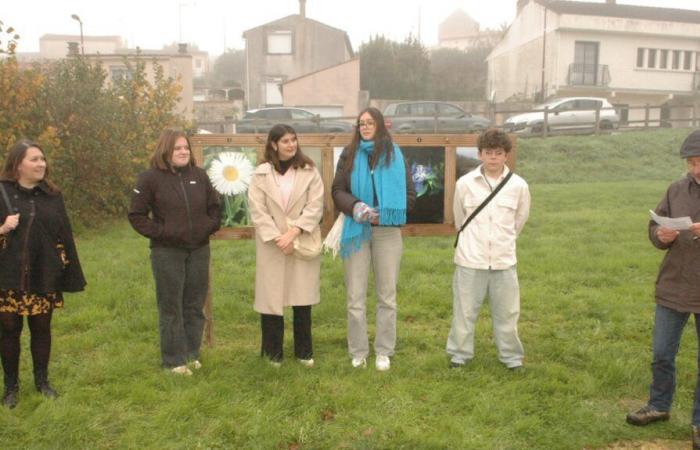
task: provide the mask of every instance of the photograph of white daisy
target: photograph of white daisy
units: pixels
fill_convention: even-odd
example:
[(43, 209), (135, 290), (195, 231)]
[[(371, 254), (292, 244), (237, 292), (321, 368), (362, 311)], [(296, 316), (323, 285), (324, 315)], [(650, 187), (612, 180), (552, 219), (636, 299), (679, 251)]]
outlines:
[(250, 161), (243, 153), (224, 152), (219, 154), (216, 158), (211, 161), (211, 165), (207, 171), (214, 187), (219, 193), (226, 195), (236, 195), (247, 191), (254, 168)]
[(255, 149), (247, 148), (225, 148), (217, 147), (205, 149), (205, 162), (204, 167), (214, 187), (222, 196), (224, 207), (222, 221), (222, 227), (248, 226), (251, 224), (247, 200), (247, 192), (254, 169), (256, 156)]

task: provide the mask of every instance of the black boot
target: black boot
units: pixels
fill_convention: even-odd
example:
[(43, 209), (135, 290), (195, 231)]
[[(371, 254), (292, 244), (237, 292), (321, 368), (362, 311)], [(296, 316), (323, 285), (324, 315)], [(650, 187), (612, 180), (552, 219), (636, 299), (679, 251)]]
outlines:
[(3, 406), (12, 409), (17, 406), (19, 390), (19, 385), (17, 379), (8, 380), (6, 377), (5, 382), (5, 389), (2, 401)]
[(47, 371), (42, 370), (40, 371), (36, 371), (34, 375), (35, 379), (35, 383), (36, 389), (46, 397), (54, 399), (58, 397), (58, 394), (49, 384)]

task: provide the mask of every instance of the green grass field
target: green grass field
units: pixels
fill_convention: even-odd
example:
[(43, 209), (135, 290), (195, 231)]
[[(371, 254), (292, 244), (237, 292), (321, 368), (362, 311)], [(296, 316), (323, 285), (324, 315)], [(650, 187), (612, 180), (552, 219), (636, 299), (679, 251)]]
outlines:
[(676, 151), (688, 130), (664, 130), (598, 137), (584, 136), (521, 140), (519, 145), (518, 170), (531, 184), (533, 201), (531, 217), (519, 241), (519, 270), (522, 293), (520, 332), (526, 351), (526, 371), (513, 374), (498, 363), (487, 306), (483, 309), (477, 329), (476, 357), (466, 370), (448, 370), (444, 347), (451, 316), (452, 238), (406, 238), (399, 291), (398, 349), (389, 373), (352, 369), (346, 350), (342, 263), (326, 256), (322, 270), (322, 303), (314, 309), (315, 369), (305, 369), (293, 360), (289, 322), (285, 350), (288, 357), (278, 370), (259, 358), (259, 316), (253, 311), (254, 247), (251, 241), (213, 242), (215, 347), (203, 350), (203, 369), (190, 378), (176, 377), (160, 369), (155, 299), (146, 243), (122, 221), (104, 229), (80, 231), (78, 244), (89, 285), (84, 294), (67, 296), (66, 308), (55, 315), (51, 379), (62, 397), (48, 402), (33, 389), (27, 329), (23, 339), (20, 404), (13, 410), (0, 409), (0, 449), (220, 448), (303, 449), (347, 448), (352, 449), (564, 449), (601, 448), (617, 442), (663, 439), (687, 441), (696, 373), (696, 341), (690, 325), (681, 345), (675, 408), (670, 422), (637, 429), (624, 423), (625, 413), (645, 403), (648, 386), (653, 308), (653, 284), (662, 254), (646, 240), (647, 210), (656, 206), (669, 183), (685, 173)]

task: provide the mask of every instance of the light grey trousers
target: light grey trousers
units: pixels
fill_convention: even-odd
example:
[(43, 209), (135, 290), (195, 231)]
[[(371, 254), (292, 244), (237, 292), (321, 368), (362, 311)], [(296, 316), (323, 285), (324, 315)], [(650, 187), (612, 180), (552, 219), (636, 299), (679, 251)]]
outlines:
[(518, 335), (517, 325), (520, 311), (520, 294), (516, 266), (503, 270), (482, 270), (456, 266), (453, 281), (453, 318), (446, 349), (453, 363), (464, 363), (474, 357), (474, 333), (480, 309), (484, 299), (488, 294), (493, 325), (493, 330), (500, 361), (510, 368), (522, 365), (524, 350)]
[(344, 261), (346, 291), (347, 295), (348, 349), (352, 358), (366, 358), (369, 353), (366, 313), (367, 295), (370, 265), (374, 271), (377, 302), (375, 339), (374, 346), (376, 355), (393, 356), (396, 343), (396, 330), (397, 310), (396, 293), (403, 247), (400, 227), (373, 227), (371, 240), (362, 244), (361, 248)]

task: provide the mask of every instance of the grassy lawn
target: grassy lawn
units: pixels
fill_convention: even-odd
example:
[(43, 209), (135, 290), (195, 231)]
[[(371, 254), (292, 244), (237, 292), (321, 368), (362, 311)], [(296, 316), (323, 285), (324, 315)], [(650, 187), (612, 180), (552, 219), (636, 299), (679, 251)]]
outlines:
[(451, 316), (452, 238), (406, 238), (399, 291), (398, 349), (389, 373), (377, 373), (371, 364), (367, 370), (352, 370), (347, 352), (342, 264), (326, 256), (322, 270), (322, 303), (314, 309), (315, 369), (305, 369), (292, 359), (291, 323), (287, 323), (286, 360), (281, 369), (274, 369), (259, 358), (259, 316), (253, 311), (254, 247), (251, 241), (213, 242), (215, 347), (203, 350), (203, 369), (190, 378), (176, 377), (160, 369), (155, 301), (146, 240), (138, 237), (123, 221), (107, 228), (80, 232), (78, 245), (89, 284), (87, 292), (67, 297), (66, 308), (55, 315), (51, 377), (61, 396), (57, 401), (46, 401), (33, 389), (27, 329), (23, 341), (20, 402), (16, 410), (0, 410), (0, 448), (24, 448), (253, 448), (274, 449), (379, 448), (558, 449), (601, 448), (615, 442), (661, 438), (687, 440), (696, 372), (696, 343), (690, 325), (683, 340), (678, 365), (678, 389), (671, 421), (641, 429), (624, 424), (625, 413), (645, 403), (648, 386), (653, 308), (653, 285), (662, 253), (651, 246), (646, 238), (647, 210), (656, 206), (669, 183), (685, 172), (676, 152), (687, 130), (666, 130), (599, 137), (564, 137), (520, 141), (518, 170), (531, 184), (533, 202), (531, 218), (519, 242), (519, 270), (522, 293), (521, 335), (526, 351), (526, 371), (512, 374), (498, 362), (488, 311), (485, 306), (477, 328), (476, 357), (467, 370), (448, 370), (444, 347)]

